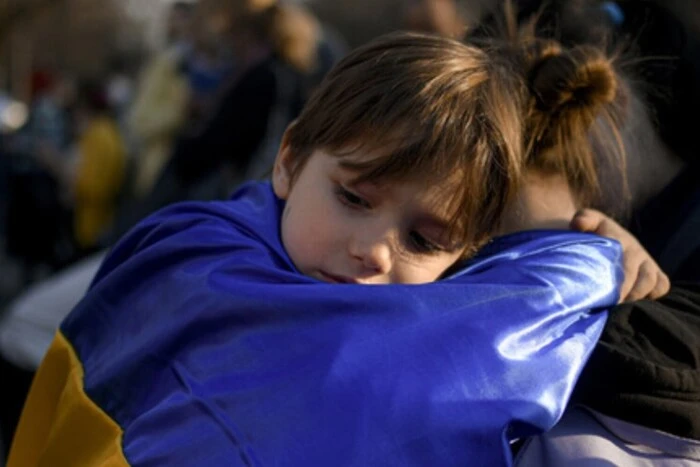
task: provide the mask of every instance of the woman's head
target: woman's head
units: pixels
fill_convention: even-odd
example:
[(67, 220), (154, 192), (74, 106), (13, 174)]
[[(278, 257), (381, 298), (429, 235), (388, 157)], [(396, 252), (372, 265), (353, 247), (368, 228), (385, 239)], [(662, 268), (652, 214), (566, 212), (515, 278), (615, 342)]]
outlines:
[[(506, 2), (503, 25), (497, 34), (493, 25), (476, 29), (466, 40), (495, 55), (507, 55), (515, 73), (519, 73), (523, 82), (523, 160), (525, 169), (543, 175), (556, 175), (565, 177), (580, 207), (594, 206), (614, 215), (621, 215), (627, 211), (628, 194), (625, 173), (626, 158), (623, 131), (627, 122), (629, 101), (634, 97), (629, 81), (619, 72), (618, 51), (608, 54), (600, 36), (589, 43), (565, 45), (553, 39), (555, 32), (541, 27), (542, 16), (535, 16), (518, 23), (510, 2)], [(611, 185), (616, 188), (614, 197), (609, 194)], [(573, 22), (572, 12), (566, 21)]]
[[(528, 36), (533, 37), (535, 30), (539, 36), (556, 37), (565, 47), (583, 49), (589, 44), (615, 55), (614, 68), (624, 67), (624, 76), (616, 75), (619, 91), (617, 115), (624, 114), (623, 125), (606, 122), (609, 134), (619, 125), (628, 162), (626, 164), (629, 183), (619, 182), (620, 151), (610, 147), (614, 137), (607, 138), (601, 154), (597, 154), (603, 199), (600, 205), (604, 210), (625, 211), (642, 206), (651, 196), (655, 196), (671, 180), (681, 164), (676, 155), (688, 161), (698, 160), (693, 130), (694, 120), (686, 118), (687, 110), (697, 108), (693, 76), (699, 68), (693, 65), (698, 47), (698, 15), (689, 2), (677, 1), (612, 2), (599, 0), (554, 0), (544, 4), (538, 0), (518, 1), (517, 17), (519, 24), (528, 24)], [(504, 15), (504, 8), (500, 8), (484, 20), (472, 36), (492, 37), (496, 25)], [(504, 16), (514, 16), (512, 11)], [(506, 2), (505, 11), (511, 6)], [(620, 203), (621, 198), (630, 202)]]
[(615, 69), (611, 60), (599, 49), (589, 46), (582, 46), (566, 49), (551, 41), (536, 41), (529, 47), (525, 47), (528, 93), (526, 105), (525, 162), (527, 168), (545, 174), (557, 174), (565, 177), (580, 207), (596, 206), (611, 211), (617, 211), (625, 206), (605, 206), (606, 197), (601, 182), (625, 186), (625, 160), (621, 134), (622, 121), (629, 91)]

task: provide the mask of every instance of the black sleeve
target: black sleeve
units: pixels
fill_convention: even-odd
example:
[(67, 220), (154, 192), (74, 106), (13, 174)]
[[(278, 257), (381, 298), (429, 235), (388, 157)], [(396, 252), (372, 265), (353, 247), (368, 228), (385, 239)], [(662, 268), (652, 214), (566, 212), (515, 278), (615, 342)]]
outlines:
[(700, 284), (696, 283), (675, 284), (669, 294), (657, 301), (645, 300), (619, 305), (612, 310), (600, 340), (578, 382), (572, 401), (592, 408), (609, 416), (683, 437), (700, 440)]
[(177, 176), (183, 180), (193, 180), (218, 168), (224, 163), (229, 163), (237, 171), (245, 169), (252, 155), (264, 137), (270, 113), (276, 98), (276, 78), (273, 69), (265, 63), (248, 71), (241, 79), (223, 98), (217, 110), (208, 124), (199, 134), (182, 138), (177, 141), (172, 160), (172, 166)]

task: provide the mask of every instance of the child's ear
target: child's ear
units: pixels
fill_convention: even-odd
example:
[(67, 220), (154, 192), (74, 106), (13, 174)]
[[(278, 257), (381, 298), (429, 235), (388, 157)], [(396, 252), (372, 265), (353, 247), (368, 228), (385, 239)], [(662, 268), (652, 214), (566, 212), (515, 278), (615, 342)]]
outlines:
[(284, 133), (273, 168), (272, 179), (273, 190), (280, 199), (286, 200), (291, 189), (293, 168), (293, 151), (289, 141), (289, 132), (294, 124), (292, 123)]

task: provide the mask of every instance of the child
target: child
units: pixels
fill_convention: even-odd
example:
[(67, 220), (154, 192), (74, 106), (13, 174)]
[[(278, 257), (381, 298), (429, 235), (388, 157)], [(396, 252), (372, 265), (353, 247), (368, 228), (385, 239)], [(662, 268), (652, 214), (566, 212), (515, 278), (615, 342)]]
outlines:
[[(509, 440), (550, 428), (561, 414), (575, 380), (605, 321), (604, 313), (591, 314), (591, 310), (612, 305), (618, 298), (620, 252), (617, 243), (597, 236), (552, 230), (511, 233), (492, 241), (459, 270), (455, 267), (498, 233), (507, 233), (505, 219), (517, 217), (530, 198), (518, 194), (523, 172), (570, 175), (553, 163), (540, 167), (525, 157), (527, 86), (506, 49), (498, 54), (438, 37), (400, 34), (383, 37), (353, 52), (332, 71), (294, 125), (287, 131), (269, 184), (248, 184), (226, 202), (184, 204), (169, 208), (141, 223), (112, 250), (83, 300), (63, 324), (37, 376), (18, 430), (9, 465), (61, 464), (104, 465), (447, 465), (475, 461), (485, 466), (510, 463)], [(594, 99), (601, 112), (617, 94), (594, 86), (584, 97)], [(562, 195), (581, 197), (596, 190), (573, 184)], [(541, 221), (571, 217), (567, 207)], [(533, 65), (547, 68), (546, 57)], [(395, 284), (383, 288), (362, 284)]]

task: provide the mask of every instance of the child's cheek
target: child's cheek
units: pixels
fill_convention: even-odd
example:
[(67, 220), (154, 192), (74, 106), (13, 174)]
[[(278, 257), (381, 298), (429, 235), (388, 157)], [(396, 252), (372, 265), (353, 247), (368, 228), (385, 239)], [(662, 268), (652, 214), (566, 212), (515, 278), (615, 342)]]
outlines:
[(317, 240), (321, 234), (316, 228), (316, 220), (309, 216), (305, 216), (303, 210), (293, 210), (287, 210), (282, 219), (282, 240), (284, 248), (297, 269), (304, 274), (309, 274), (318, 267), (315, 257), (319, 256)]

